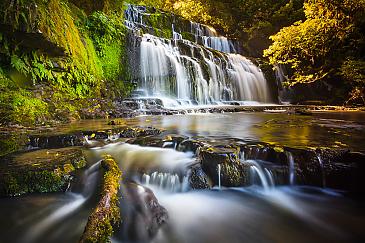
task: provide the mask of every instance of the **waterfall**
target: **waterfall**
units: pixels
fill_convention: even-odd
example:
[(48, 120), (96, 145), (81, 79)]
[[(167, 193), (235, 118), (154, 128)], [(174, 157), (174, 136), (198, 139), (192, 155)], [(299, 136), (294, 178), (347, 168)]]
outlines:
[(214, 28), (212, 27), (197, 23), (193, 22), (191, 22), (191, 33), (193, 33), (194, 34), (196, 43), (201, 43), (206, 47), (223, 52), (230, 53), (236, 53), (233, 42), (227, 38), (223, 36), (219, 36)]
[(218, 186), (220, 190), (221, 188), (221, 164), (218, 164)]
[(253, 184), (255, 184), (256, 179), (258, 178), (261, 184), (265, 191), (268, 190), (275, 185), (272, 173), (266, 168), (263, 168), (257, 161), (253, 160), (248, 160), (244, 162), (251, 164), (250, 165), (250, 172), (252, 183)]
[(154, 172), (150, 175), (147, 174), (143, 174), (141, 183), (147, 187), (151, 185), (159, 187), (161, 189), (171, 192), (185, 192), (187, 191), (189, 187), (189, 183), (188, 178), (187, 176), (183, 176), (182, 180), (179, 175), (175, 173), (167, 173), (157, 172), (158, 171)]
[(286, 152), (289, 164), (289, 181), (290, 185), (294, 185), (295, 177), (295, 163), (294, 158), (291, 152)]
[[(155, 26), (149, 26), (151, 15), (145, 8), (129, 5), (126, 11), (126, 25), (136, 35), (140, 36), (140, 45), (135, 47), (138, 61), (136, 61), (134, 69), (140, 72), (136, 74), (138, 82), (138, 88), (145, 91), (148, 97), (167, 98), (176, 102), (169, 102), (168, 106), (164, 103), (164, 107), (179, 106), (183, 103), (206, 104), (221, 104), (227, 101), (244, 101), (270, 103), (271, 99), (266, 80), (261, 70), (250, 60), (237, 53), (232, 41), (223, 36), (219, 36), (212, 27), (192, 22), (189, 30), (183, 30), (181, 26), (174, 22), (170, 25), (172, 37), (169, 39), (156, 36)], [(184, 39), (181, 31), (194, 36), (195, 41)], [(140, 31), (145, 33), (140, 35)]]
[(83, 188), (81, 193), (77, 193), (69, 192), (65, 193), (64, 202), (59, 206), (51, 213), (37, 223), (32, 224), (32, 228), (26, 233), (22, 239), (22, 242), (36, 242), (38, 237), (46, 232), (54, 226), (79, 209), (89, 200), (95, 191), (98, 178), (99, 174), (100, 160), (85, 171), (84, 171), (82, 176), (84, 180)]
[(321, 169), (322, 185), (324, 187), (326, 187), (326, 180), (325, 176), (324, 165), (321, 157), (319, 153), (315, 154), (317, 155), (317, 158)]

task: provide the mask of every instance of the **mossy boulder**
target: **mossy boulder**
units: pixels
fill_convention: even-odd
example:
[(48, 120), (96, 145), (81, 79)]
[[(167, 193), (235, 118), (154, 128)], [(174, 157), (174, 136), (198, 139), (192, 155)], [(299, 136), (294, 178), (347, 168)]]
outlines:
[(86, 166), (86, 161), (82, 151), (80, 148), (63, 148), (65, 149), (45, 150), (41, 150), (15, 154), (1, 159), (0, 166), (0, 196), (18, 196), (26, 193), (41, 192), (39, 193), (64, 191), (68, 188), (73, 176), (73, 172), (78, 169), (82, 168)]
[(202, 147), (199, 152), (199, 157), (201, 164), (203, 170), (215, 185), (219, 185), (219, 165), (220, 167), (221, 186), (233, 187), (247, 185), (249, 179), (248, 175), (249, 167), (250, 166), (240, 162), (239, 157), (239, 148), (231, 147)]
[(113, 225), (119, 224), (120, 220), (120, 211), (118, 203), (118, 190), (119, 190), (122, 173), (114, 159), (110, 156), (105, 156), (101, 163), (101, 166), (104, 171), (101, 193), (101, 197), (97, 205), (89, 217), (84, 232), (81, 237), (80, 242), (109, 242), (113, 232)]

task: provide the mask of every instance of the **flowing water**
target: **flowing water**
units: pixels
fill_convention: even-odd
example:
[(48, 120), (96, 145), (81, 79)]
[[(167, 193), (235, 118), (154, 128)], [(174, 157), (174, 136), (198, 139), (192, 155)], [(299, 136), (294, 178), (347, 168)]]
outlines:
[[(289, 184), (278, 186), (277, 176), (273, 176), (271, 162), (249, 159), (249, 153), (240, 155), (242, 162), (250, 165), (251, 186), (230, 188), (221, 186), (210, 190), (192, 190), (189, 185), (190, 166), (197, 163), (195, 154), (175, 151), (176, 145), (164, 143), (167, 148), (146, 147), (118, 142), (89, 150), (89, 163), (93, 164), (100, 159), (103, 154), (108, 153), (114, 156), (123, 172), (124, 178), (145, 186), (140, 188), (141, 193), (145, 193), (147, 188), (151, 189), (161, 205), (165, 207), (168, 213), (168, 221), (152, 239), (144, 239), (143, 242), (292, 242), (362, 242), (365, 238), (362, 228), (365, 217), (363, 203), (347, 198), (337, 191), (320, 187), (307, 187)], [(296, 147), (313, 146), (317, 144), (336, 147), (338, 141), (357, 151), (364, 151), (364, 113), (323, 113), (310, 116), (299, 116), (282, 114), (248, 113), (234, 113), (230, 114), (160, 116), (142, 117), (131, 119), (125, 122), (132, 125), (151, 125), (164, 129), (168, 133), (204, 138), (213, 143), (219, 143), (231, 138), (239, 138), (250, 141), (264, 141), (281, 143)], [(79, 186), (64, 194), (53, 194), (31, 195), (18, 198), (0, 199), (0, 208), (2, 217), (0, 230), (1, 238), (0, 242), (77, 242), (97, 196), (95, 185), (96, 181), (94, 171), (98, 164), (84, 172)], [(121, 199), (124, 221), (144, 230), (144, 220), (137, 220), (139, 224), (135, 225), (135, 207), (123, 201), (129, 194), (123, 194)], [(138, 242), (128, 237), (128, 231), (116, 231), (113, 242)], [(79, 126), (96, 129), (105, 122), (94, 121), (90, 123), (83, 122), (72, 128), (77, 130)], [(329, 134), (335, 134), (333, 140)]]
[(78, 242), (81, 234), (84, 230), (88, 217), (91, 212), (92, 207), (96, 205), (96, 187), (99, 180), (99, 167), (100, 163), (96, 163), (88, 169), (78, 175), (79, 179), (74, 185), (70, 192), (62, 193), (38, 194), (23, 196), (16, 198), (8, 198), (0, 200), (0, 210), (1, 214), (0, 227), (0, 242), (8, 243), (11, 242), (21, 243), (52, 242), (58, 243), (69, 242)]
[(141, 36), (139, 50), (135, 50), (140, 56), (136, 58), (140, 60), (131, 69), (141, 70), (138, 76), (139, 82), (139, 89), (144, 91), (148, 97), (157, 97), (163, 100), (170, 99), (168, 103), (164, 102), (165, 107), (178, 106), (187, 101), (199, 104), (215, 104), (233, 100), (240, 101), (252, 101), (266, 103), (272, 102), (267, 83), (261, 70), (248, 59), (237, 53), (232, 42), (225, 37), (219, 36), (213, 28), (193, 22), (190, 23), (189, 33), (195, 37), (195, 42), (183, 38), (173, 23), (171, 27), (173, 35), (171, 40), (147, 33), (141, 35), (139, 30), (147, 27), (152, 28), (149, 24), (150, 15), (144, 9), (129, 5), (126, 14), (126, 23), (133, 33)]

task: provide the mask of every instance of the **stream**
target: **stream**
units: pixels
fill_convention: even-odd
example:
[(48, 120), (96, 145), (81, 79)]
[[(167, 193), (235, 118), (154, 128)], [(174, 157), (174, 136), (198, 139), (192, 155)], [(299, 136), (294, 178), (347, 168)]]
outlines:
[[(270, 162), (258, 160), (242, 160), (250, 165), (251, 186), (243, 187), (226, 187), (217, 185), (211, 189), (192, 190), (189, 183), (190, 166), (196, 163), (195, 153), (181, 152), (172, 148), (147, 147), (119, 142), (86, 150), (90, 168), (80, 172), (78, 179), (68, 193), (36, 194), (0, 200), (1, 226), (1, 242), (77, 242), (84, 228), (89, 214), (96, 203), (98, 192), (98, 162), (102, 155), (107, 153), (115, 157), (126, 178), (141, 186), (139, 191), (141, 198), (147, 189), (152, 191), (159, 203), (166, 209), (168, 216), (165, 223), (151, 240), (146, 231), (146, 217), (150, 212), (139, 213), (123, 184), (121, 191), (121, 207), (123, 222), (112, 238), (112, 242), (281, 242), (362, 242), (365, 238), (362, 228), (365, 222), (363, 202), (346, 197), (339, 191), (324, 187), (296, 185), (294, 175), (290, 173), (290, 183), (284, 185), (278, 184), (270, 168)], [(355, 151), (364, 151), (364, 132), (363, 113), (321, 113), (310, 116), (298, 116), (283, 114), (251, 113), (207, 114), (139, 117), (127, 120), (128, 124), (144, 126), (151, 125), (165, 130), (165, 133), (178, 134), (193, 137), (204, 137), (209, 141), (218, 143), (233, 138), (239, 138), (250, 141), (267, 141), (287, 144), (296, 147), (314, 146), (318, 144), (337, 146), (336, 140)], [(89, 121), (88, 125), (84, 122), (66, 129), (76, 129), (80, 126), (99, 127), (100, 121)], [(268, 124), (274, 124), (269, 130), (261, 129)], [(287, 124), (298, 124), (293, 127)], [(335, 137), (327, 136), (333, 133)], [(138, 232), (131, 235), (132, 231)]]

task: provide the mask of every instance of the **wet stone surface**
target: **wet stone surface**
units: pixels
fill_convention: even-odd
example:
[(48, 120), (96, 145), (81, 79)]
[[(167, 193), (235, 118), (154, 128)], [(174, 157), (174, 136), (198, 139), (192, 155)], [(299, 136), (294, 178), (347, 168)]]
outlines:
[(66, 190), (72, 179), (72, 173), (76, 170), (86, 166), (86, 161), (81, 148), (61, 148), (63, 149), (42, 150), (38, 150), (30, 152), (14, 154), (10, 156), (1, 158), (0, 167), (0, 195), (4, 196), (8, 195), (11, 196), (34, 192), (49, 192), (62, 191)]

